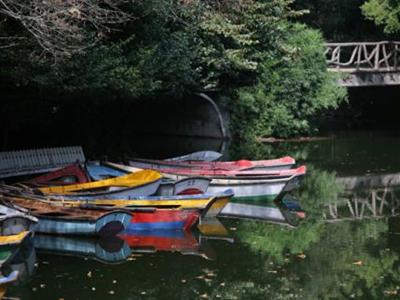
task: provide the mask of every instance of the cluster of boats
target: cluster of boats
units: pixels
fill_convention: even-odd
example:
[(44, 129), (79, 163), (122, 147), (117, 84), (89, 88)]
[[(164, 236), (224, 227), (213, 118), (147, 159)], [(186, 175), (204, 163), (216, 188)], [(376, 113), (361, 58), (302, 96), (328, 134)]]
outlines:
[[(0, 246), (20, 243), (33, 233), (62, 236), (66, 240), (73, 236), (94, 236), (105, 238), (116, 236), (122, 237), (128, 233), (140, 233), (142, 240), (152, 235), (148, 232), (167, 231), (184, 233), (197, 226), (200, 231), (216, 217), (246, 217), (249, 212), (246, 204), (255, 203), (260, 207), (266, 206), (272, 200), (278, 207), (283, 205), (292, 217), (303, 218), (304, 213), (295, 201), (285, 200), (285, 194), (300, 186), (302, 179), (306, 173), (306, 166), (295, 167), (295, 160), (289, 156), (271, 160), (251, 161), (246, 160), (232, 161), (217, 161), (221, 155), (211, 151), (202, 151), (191, 154), (166, 160), (132, 159), (125, 164), (98, 161), (82, 163), (78, 162), (38, 176), (0, 185)], [(47, 245), (54, 244), (50, 237), (39, 240)], [(61, 251), (64, 247), (56, 242)]]

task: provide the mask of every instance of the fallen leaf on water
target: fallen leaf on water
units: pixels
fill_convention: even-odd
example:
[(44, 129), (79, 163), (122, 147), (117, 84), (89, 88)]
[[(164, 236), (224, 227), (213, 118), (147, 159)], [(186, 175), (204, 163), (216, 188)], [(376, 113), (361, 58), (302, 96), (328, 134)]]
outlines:
[(115, 284), (117, 283), (117, 280), (113, 280), (112, 283)]
[(215, 277), (216, 275), (216, 274), (212, 272), (208, 272), (206, 275), (206, 276), (211, 277)]
[(219, 284), (221, 285), (220, 286), (224, 287), (225, 285), (225, 283), (223, 282)]
[(186, 283), (187, 282), (186, 279), (182, 279), (181, 281), (182, 283)]
[(95, 291), (97, 289), (94, 287), (92, 287), (92, 291)]
[(360, 266), (363, 265), (363, 262), (360, 260), (354, 262), (351, 264), (356, 265)]
[(116, 293), (112, 290), (110, 290), (109, 293), (110, 294), (112, 295)]
[(238, 229), (235, 227), (230, 227), (231, 232), (232, 231), (236, 231)]
[(141, 291), (141, 295), (145, 295), (146, 293), (144, 290), (142, 293)]
[(33, 286), (32, 291), (36, 291), (37, 289), (38, 288), (34, 287)]
[(271, 270), (267, 272), (270, 273), (276, 274), (279, 273), (275, 270)]
[(301, 253), (296, 256), (301, 259), (305, 259), (306, 257), (307, 256), (303, 253)]
[(207, 293), (203, 293), (205, 294), (199, 295), (201, 296), (199, 297), (204, 299), (209, 297)]
[(398, 294), (398, 291), (396, 290), (386, 290), (385, 289), (384, 294), (388, 296), (393, 296)]
[(87, 277), (91, 278), (92, 276), (92, 272), (90, 270), (87, 274)]
[(45, 288), (46, 285), (44, 284), (40, 284), (40, 288)]
[(204, 279), (205, 278), (204, 275), (200, 275), (195, 278), (197, 279)]

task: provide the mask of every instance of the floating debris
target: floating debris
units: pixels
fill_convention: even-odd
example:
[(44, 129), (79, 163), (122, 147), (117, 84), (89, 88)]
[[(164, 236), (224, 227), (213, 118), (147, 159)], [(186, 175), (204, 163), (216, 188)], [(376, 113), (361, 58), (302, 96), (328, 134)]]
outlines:
[(363, 265), (363, 261), (359, 260), (357, 261), (356, 261), (352, 263), (353, 265), (362, 266)]
[(398, 291), (396, 290), (385, 290), (384, 293), (386, 296), (394, 296), (398, 294)]
[(296, 256), (301, 259), (305, 259), (306, 257), (307, 256), (303, 253), (301, 253)]

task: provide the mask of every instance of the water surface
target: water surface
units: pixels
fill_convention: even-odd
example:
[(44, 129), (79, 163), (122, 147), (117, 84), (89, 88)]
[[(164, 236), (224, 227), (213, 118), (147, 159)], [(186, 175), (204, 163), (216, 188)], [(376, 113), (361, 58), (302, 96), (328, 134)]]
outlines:
[[(118, 242), (110, 242), (86, 240), (74, 244), (79, 251), (71, 252), (47, 249), (44, 245), (28, 245), (13, 266), (25, 270), (22, 280), (8, 287), (7, 296), (22, 299), (350, 299), (381, 299), (385, 297), (397, 298), (400, 294), (400, 220), (396, 215), (400, 206), (398, 186), (392, 184), (400, 175), (400, 138), (396, 134), (378, 133), (354, 133), (314, 142), (268, 144), (264, 145), (223, 145), (225, 158), (238, 158), (259, 159), (267, 156), (290, 155), (309, 166), (309, 173), (303, 188), (295, 194), (307, 214), (307, 218), (296, 227), (292, 227), (253, 220), (222, 220), (226, 233), (221, 229), (208, 235), (199, 232), (172, 234), (168, 236), (136, 237), (124, 242), (130, 244), (131, 253), (120, 252), (124, 245)], [(337, 177), (355, 177), (364, 179), (366, 175), (387, 176), (386, 185), (366, 186), (361, 189), (346, 191), (337, 182)], [(207, 142), (185, 143), (181, 140), (183, 150), (179, 151), (179, 144), (176, 139), (171, 146), (164, 146), (165, 140), (157, 144), (157, 140), (152, 140), (151, 145), (168, 151), (160, 151), (160, 157), (178, 155), (188, 150), (202, 150), (196, 147), (206, 148)], [(95, 250), (104, 249), (115, 256), (98, 255)], [(221, 148), (221, 143), (213, 143), (211, 148)], [(157, 152), (153, 149), (149, 156), (155, 157)], [(114, 153), (104, 152), (108, 157)]]

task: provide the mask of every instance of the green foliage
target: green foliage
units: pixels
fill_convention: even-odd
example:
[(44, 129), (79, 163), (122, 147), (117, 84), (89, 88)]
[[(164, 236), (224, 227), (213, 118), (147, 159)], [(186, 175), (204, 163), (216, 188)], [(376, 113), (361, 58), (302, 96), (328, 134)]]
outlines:
[(260, 135), (289, 136), (313, 133), (312, 118), (325, 109), (335, 108), (345, 95), (344, 89), (335, 88), (334, 79), (327, 73), (323, 51), (323, 40), (319, 33), (302, 25), (294, 24), (290, 21), (302, 15), (304, 11), (296, 11), (291, 8), (292, 0), (202, 1), (189, 1), (179, 2), (164, 0), (158, 0), (128, 3), (124, 8), (132, 17), (133, 21), (109, 36), (96, 46), (59, 60), (42, 55), (32, 47), (0, 57), (0, 63), (5, 65), (0, 76), (12, 81), (16, 85), (24, 84), (63, 92), (98, 93), (104, 92), (133, 99), (170, 96), (179, 97), (199, 91), (218, 90), (223, 97), (230, 99), (227, 103), (232, 112), (232, 135), (241, 139), (251, 139)]
[(384, 33), (398, 33), (400, 30), (400, 1), (396, 0), (369, 0), (362, 5), (362, 10), (365, 16), (369, 19), (374, 21), (378, 25), (384, 26)]
[(327, 73), (325, 59), (323, 53), (323, 41), (321, 35), (316, 31), (309, 29), (302, 25), (296, 24), (286, 26), (286, 35), (281, 44), (281, 49), (262, 64), (262, 72), (254, 86), (238, 89), (233, 105), (233, 115), (232, 120), (235, 135), (245, 139), (257, 135), (278, 136), (285, 137), (310, 133), (312, 128), (310, 120), (315, 114), (320, 113), (329, 108), (335, 108), (344, 99), (346, 94), (345, 90), (336, 86), (333, 76)]

